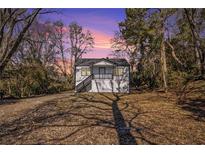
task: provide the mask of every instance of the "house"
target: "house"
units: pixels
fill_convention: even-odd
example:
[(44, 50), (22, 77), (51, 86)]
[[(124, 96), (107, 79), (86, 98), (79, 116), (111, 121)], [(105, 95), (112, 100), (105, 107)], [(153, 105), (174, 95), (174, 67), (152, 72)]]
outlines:
[(111, 59), (107, 58), (95, 59), (90, 59), (82, 58), (77, 61), (75, 67), (75, 91), (78, 92), (116, 92), (129, 93), (130, 69), (130, 66), (126, 59)]

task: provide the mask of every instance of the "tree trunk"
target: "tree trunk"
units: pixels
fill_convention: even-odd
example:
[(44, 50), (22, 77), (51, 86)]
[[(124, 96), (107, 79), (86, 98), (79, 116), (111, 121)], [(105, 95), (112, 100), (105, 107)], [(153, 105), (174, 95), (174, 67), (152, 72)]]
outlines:
[(163, 84), (164, 92), (166, 93), (168, 89), (167, 84), (167, 65), (166, 60), (165, 45), (165, 40), (164, 36), (165, 32), (165, 17), (162, 13), (161, 18), (161, 35), (160, 33), (161, 37), (161, 44), (160, 55), (161, 69)]
[(166, 41), (166, 42), (171, 49), (171, 53), (173, 58), (182, 66), (185, 67), (185, 64), (182, 63), (176, 55), (175, 52), (175, 50), (172, 44), (168, 41)]
[(161, 46), (160, 55), (161, 65), (162, 77), (163, 81), (164, 91), (167, 92), (167, 70), (166, 57), (165, 50), (165, 46), (163, 38), (162, 39)]
[[(5, 56), (2, 56), (0, 60), (0, 75), (1, 75), (4, 69), (9, 61), (13, 55), (17, 50), (25, 35), (27, 31), (32, 24), (35, 19), (41, 10), (42, 9), (38, 9), (34, 12), (33, 12), (31, 16), (29, 21), (27, 22), (26, 23), (22, 30), (14, 41), (14, 43), (13, 44), (9, 44), (8, 42), (5, 43), (8, 43), (8, 45), (12, 45), (9, 50), (4, 51), (5, 50), (5, 49), (0, 52), (2, 52), (2, 51), (5, 53)], [(14, 24), (13, 26), (15, 26)], [(2, 48), (1, 46), (0, 48)]]
[(184, 9), (185, 14), (190, 28), (192, 36), (192, 38), (194, 46), (195, 54), (196, 58), (196, 62), (199, 74), (202, 76), (205, 74), (205, 65), (204, 67), (205, 60), (202, 49), (200, 40), (199, 35), (196, 30), (196, 25), (193, 18), (193, 12), (191, 16), (189, 9), (188, 11), (188, 9)]

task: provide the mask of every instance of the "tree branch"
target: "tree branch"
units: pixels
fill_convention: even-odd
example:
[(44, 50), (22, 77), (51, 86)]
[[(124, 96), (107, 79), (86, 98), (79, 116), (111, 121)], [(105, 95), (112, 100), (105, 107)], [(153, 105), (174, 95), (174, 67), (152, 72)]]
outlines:
[(169, 41), (166, 41), (167, 45), (170, 47), (172, 51), (171, 52), (173, 58), (181, 65), (185, 67), (185, 66), (179, 59), (176, 55), (175, 52), (174, 48)]

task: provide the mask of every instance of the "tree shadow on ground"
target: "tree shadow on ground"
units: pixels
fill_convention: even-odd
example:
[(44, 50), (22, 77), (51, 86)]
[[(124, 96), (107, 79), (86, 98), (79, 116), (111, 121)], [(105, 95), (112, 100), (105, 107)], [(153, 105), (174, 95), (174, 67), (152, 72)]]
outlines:
[[(34, 143), (36, 144), (45, 144), (49, 142), (50, 141), (54, 141), (58, 142), (67, 138), (86, 128), (96, 126), (100, 126), (104, 127), (105, 123), (109, 124), (110, 123), (104, 120), (99, 118), (92, 114), (83, 114), (76, 112), (79, 108), (83, 108), (90, 107), (85, 105), (81, 106), (75, 106), (71, 107), (68, 109), (62, 109), (57, 106), (57, 102), (60, 100), (58, 99), (55, 100), (46, 102), (40, 105), (33, 109), (31, 109), (22, 114), (24, 115), (22, 116), (17, 118), (0, 124), (0, 143), (3, 144), (16, 144), (16, 141), (19, 140), (23, 139), (23, 137), (39, 129), (44, 128), (61, 127), (65, 127), (67, 128), (72, 127), (76, 128), (75, 130), (68, 134), (62, 137), (60, 137), (56, 136), (55, 138), (44, 141), (38, 141)], [(94, 122), (85, 123), (73, 124), (59, 124), (57, 121), (62, 119), (71, 118), (71, 116), (75, 116), (83, 118), (91, 121), (94, 120)], [(109, 128), (109, 125), (105, 126)], [(110, 126), (111, 129), (113, 127), (111, 126)]]
[[(112, 95), (107, 95), (104, 93), (99, 93), (102, 97), (102, 99), (95, 99), (95, 98), (82, 95), (80, 97), (90, 102), (101, 103), (105, 104), (109, 107), (112, 108), (112, 115), (114, 120), (113, 123), (118, 136), (118, 143), (122, 145), (136, 145), (138, 139), (142, 141), (141, 143), (144, 144), (158, 144), (154, 142), (153, 142), (145, 136), (145, 135), (141, 132), (145, 130), (154, 136), (159, 135), (173, 143), (175, 143), (174, 142), (165, 136), (163, 136), (159, 134), (150, 128), (142, 125), (142, 124), (138, 126), (135, 124), (133, 124), (133, 121), (141, 115), (148, 113), (149, 112), (143, 112), (138, 108), (131, 106), (130, 105), (127, 101), (123, 102), (122, 100), (120, 103), (121, 98), (127, 95), (127, 94), (112, 93)], [(122, 113), (122, 112), (130, 114), (132, 116), (126, 119), (124, 117)], [(132, 135), (131, 130), (132, 130), (139, 135), (135, 136), (137, 135)], [(127, 108), (131, 108), (135, 110), (134, 112), (128, 110), (131, 110)], [(121, 110), (119, 106), (119, 104), (121, 106)]]
[[(187, 82), (182, 88), (181, 90), (177, 91), (177, 94), (176, 94), (178, 98), (177, 102), (179, 106), (183, 109), (192, 113), (192, 116), (195, 120), (200, 121), (205, 121), (205, 90), (203, 84), (204, 83), (205, 83), (204, 77), (203, 79), (199, 79), (188, 81)], [(197, 83), (198, 81), (198, 85)]]
[(18, 101), (19, 100), (14, 97), (8, 97), (0, 99), (0, 105), (10, 104), (14, 104), (18, 102)]
[[(82, 133), (86, 135), (84, 131), (90, 128), (105, 128), (105, 131), (110, 131), (108, 130), (116, 131), (118, 138), (118, 144), (126, 144), (130, 145), (133, 144), (137, 144), (137, 139), (143, 140), (143, 143), (150, 144), (157, 144), (150, 140), (150, 139), (143, 135), (142, 130), (149, 131), (150, 134), (161, 135), (151, 129), (151, 128), (140, 125), (139, 127), (135, 124), (133, 124), (133, 120), (137, 118), (140, 114), (146, 114), (135, 107), (133, 113), (127, 109), (133, 107), (127, 102), (120, 101), (124, 94), (115, 94), (107, 95), (103, 93), (99, 93), (100, 97), (95, 97), (95, 95), (83, 94), (79, 94), (72, 98), (65, 98), (61, 99), (57, 98), (39, 105), (37, 107), (28, 110), (21, 114), (21, 116), (11, 120), (7, 120), (6, 122), (0, 123), (0, 143), (3, 144), (65, 144), (65, 140), (71, 139), (71, 144), (73, 144), (72, 140), (77, 137)], [(29, 142), (27, 136), (34, 132), (38, 132), (41, 133), (42, 128), (49, 129), (53, 129), (57, 128), (61, 129), (62, 134), (53, 136), (49, 138), (45, 138), (36, 136)], [(124, 113), (128, 113), (133, 116), (127, 118), (123, 117)], [(131, 132), (133, 129), (139, 136), (134, 136)], [(63, 131), (68, 131), (68, 133), (63, 134)], [(96, 138), (99, 134), (94, 134)], [(67, 106), (61, 106), (62, 104)], [(174, 142), (170, 140), (170, 142)]]
[(201, 121), (205, 121), (205, 99), (188, 99), (190, 100), (186, 100), (182, 105), (181, 103), (181, 108), (190, 112), (193, 114), (193, 118), (196, 120)]
[[(131, 134), (130, 129), (127, 125), (126, 126), (125, 120), (119, 108), (118, 103), (120, 101), (120, 97), (124, 95), (119, 96), (121, 95), (114, 93), (113, 92), (114, 99), (108, 97), (102, 93), (100, 94), (105, 97), (106, 98), (107, 98), (112, 102), (111, 107), (112, 105), (112, 110), (114, 122), (114, 125), (116, 129), (118, 136), (118, 138), (119, 144), (124, 145), (134, 145), (136, 144), (136, 140), (134, 136)], [(128, 107), (130, 105), (126, 104), (126, 107), (124, 109)]]

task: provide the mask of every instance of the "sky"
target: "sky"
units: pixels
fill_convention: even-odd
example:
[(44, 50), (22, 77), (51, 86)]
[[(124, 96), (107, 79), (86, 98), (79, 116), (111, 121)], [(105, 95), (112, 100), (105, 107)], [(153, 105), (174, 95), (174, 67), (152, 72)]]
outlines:
[(90, 30), (95, 39), (95, 43), (94, 47), (92, 51), (83, 56), (85, 58), (99, 58), (108, 57), (111, 53), (112, 49), (111, 48), (110, 39), (112, 39), (114, 35), (114, 32), (118, 30), (118, 23), (124, 20), (125, 18), (125, 10), (123, 9), (90, 9), (86, 8), (82, 9), (77, 9), (72, 8), (74, 9), (69, 8), (71, 9), (55, 9), (60, 13), (47, 15), (43, 17), (43, 20), (48, 21), (46, 20), (53, 21), (61, 20), (63, 21), (65, 25), (67, 25), (71, 22), (75, 21), (85, 29)]

